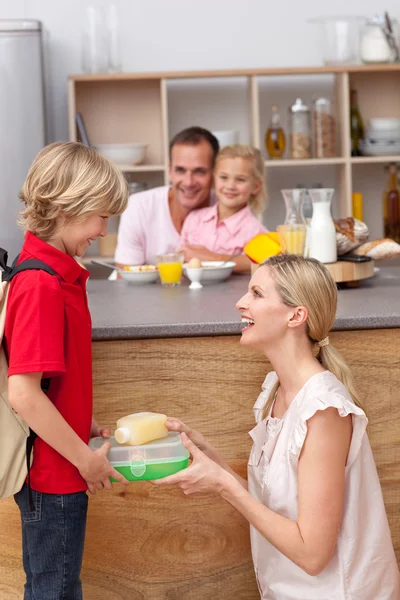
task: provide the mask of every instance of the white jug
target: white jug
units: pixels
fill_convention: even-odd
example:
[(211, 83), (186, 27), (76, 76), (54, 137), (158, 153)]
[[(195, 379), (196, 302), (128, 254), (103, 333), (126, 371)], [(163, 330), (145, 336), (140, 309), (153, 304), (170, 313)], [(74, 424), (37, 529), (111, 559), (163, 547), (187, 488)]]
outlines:
[(308, 256), (316, 259), (323, 263), (331, 263), (336, 262), (337, 258), (336, 237), (336, 229), (331, 214), (331, 200), (335, 189), (319, 188), (321, 189), (312, 189), (308, 190), (310, 196), (313, 204), (313, 215), (309, 227), (307, 243), (308, 249)]

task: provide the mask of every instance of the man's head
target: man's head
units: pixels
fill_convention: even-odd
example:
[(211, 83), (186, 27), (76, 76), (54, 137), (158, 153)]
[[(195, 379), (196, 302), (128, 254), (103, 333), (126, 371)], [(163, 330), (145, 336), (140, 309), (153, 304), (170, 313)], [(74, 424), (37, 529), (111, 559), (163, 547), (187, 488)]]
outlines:
[(93, 149), (74, 142), (57, 142), (47, 146), (40, 151), (31, 166), (20, 194), (25, 207), (20, 216), (20, 222), (26, 231), (30, 231), (45, 241), (51, 241), (55, 236), (68, 237), (64, 246), (74, 246), (71, 251), (79, 250), (80, 256), (93, 239), (106, 234), (108, 217), (121, 214), (126, 208), (128, 196), (127, 183), (119, 169)]
[(169, 149), (169, 175), (176, 202), (184, 209), (188, 211), (208, 205), (213, 178), (213, 170), (216, 156), (219, 150), (218, 140), (208, 131), (200, 127), (191, 127), (180, 132), (172, 139)]

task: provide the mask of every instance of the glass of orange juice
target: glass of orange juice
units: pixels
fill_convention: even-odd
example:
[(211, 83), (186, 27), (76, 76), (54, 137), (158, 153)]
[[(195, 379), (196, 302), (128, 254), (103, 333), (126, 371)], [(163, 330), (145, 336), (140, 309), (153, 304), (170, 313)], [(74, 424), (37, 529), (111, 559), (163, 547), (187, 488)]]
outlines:
[(174, 287), (180, 285), (182, 273), (182, 267), (184, 260), (184, 255), (179, 253), (168, 253), (156, 256), (156, 261), (159, 272), (161, 283), (164, 287)]
[(283, 252), (304, 256), (306, 242), (307, 226), (302, 224), (285, 224), (277, 226), (277, 230), (279, 235), (281, 247)]

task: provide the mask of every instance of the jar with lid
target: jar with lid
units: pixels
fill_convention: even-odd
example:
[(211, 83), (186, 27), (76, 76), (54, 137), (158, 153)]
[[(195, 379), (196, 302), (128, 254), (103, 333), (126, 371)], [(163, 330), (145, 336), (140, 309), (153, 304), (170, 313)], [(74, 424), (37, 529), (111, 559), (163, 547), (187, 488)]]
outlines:
[(310, 111), (309, 107), (304, 104), (302, 100), (299, 97), (290, 108), (289, 114), (290, 118), (290, 157), (293, 159), (307, 159), (311, 157), (311, 134)]
[(371, 20), (366, 22), (363, 29), (361, 37), (361, 58), (364, 63), (387, 63), (393, 60), (393, 54), (386, 37), (384, 30), (385, 25), (383, 17), (376, 16)]
[(313, 110), (313, 136), (314, 158), (331, 158), (336, 156), (336, 123), (331, 110), (331, 103), (329, 99), (323, 98), (319, 98), (314, 101)]

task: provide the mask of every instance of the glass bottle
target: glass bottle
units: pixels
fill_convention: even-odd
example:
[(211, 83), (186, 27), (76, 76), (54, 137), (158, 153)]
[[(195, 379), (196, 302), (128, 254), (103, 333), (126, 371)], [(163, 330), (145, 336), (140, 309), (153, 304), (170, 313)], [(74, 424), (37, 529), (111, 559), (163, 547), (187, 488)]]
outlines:
[(266, 150), (270, 159), (277, 159), (282, 158), (286, 147), (286, 139), (285, 134), (280, 122), (280, 115), (278, 111), (278, 107), (276, 105), (272, 105), (272, 111), (270, 123), (265, 136), (265, 144)]
[(384, 236), (400, 243), (400, 196), (397, 178), (397, 168), (395, 163), (391, 163), (388, 168), (389, 176), (386, 189), (384, 194), (383, 203), (384, 229)]
[(296, 188), (294, 189), (282, 189), (281, 192), (283, 196), (286, 210), (286, 214), (284, 224), (292, 224), (306, 225), (306, 221), (303, 212), (303, 207), (304, 201), (307, 191), (305, 188)]
[(363, 122), (358, 106), (357, 91), (353, 89), (351, 90), (350, 113), (350, 120), (351, 142), (351, 156), (360, 156), (359, 143), (364, 137), (364, 127)]
[(290, 157), (293, 159), (306, 159), (311, 158), (311, 135), (310, 110), (299, 97), (290, 108)]
[(314, 149), (314, 158), (331, 158), (336, 156), (336, 124), (331, 109), (331, 103), (329, 99), (323, 98), (319, 98), (314, 101), (313, 110), (313, 127)]

